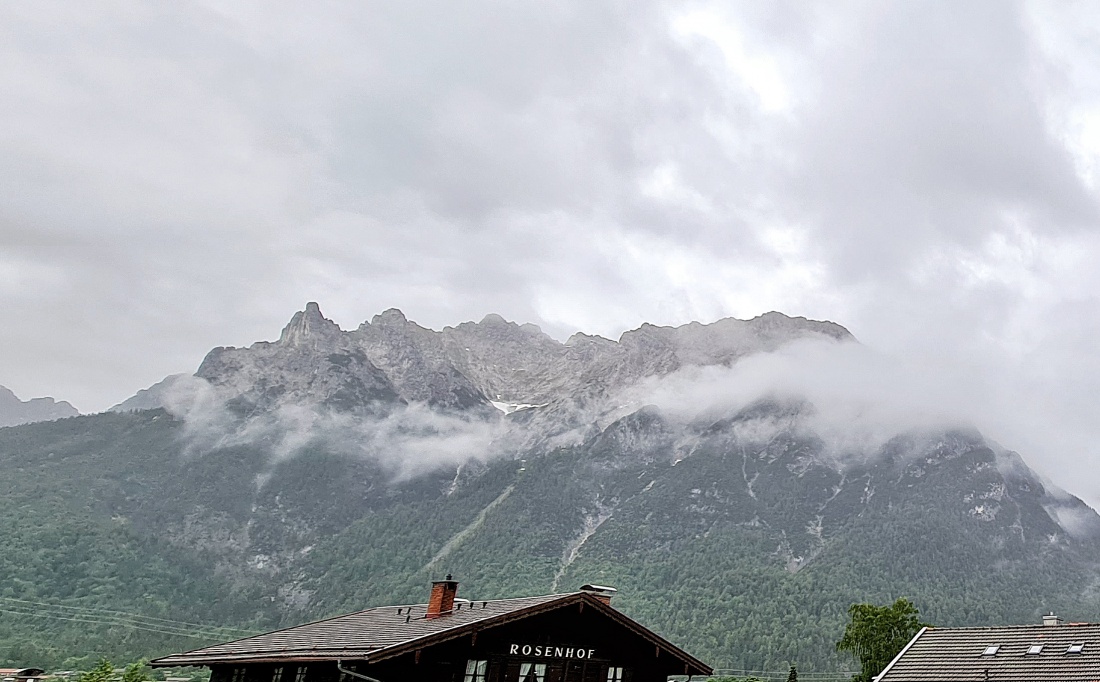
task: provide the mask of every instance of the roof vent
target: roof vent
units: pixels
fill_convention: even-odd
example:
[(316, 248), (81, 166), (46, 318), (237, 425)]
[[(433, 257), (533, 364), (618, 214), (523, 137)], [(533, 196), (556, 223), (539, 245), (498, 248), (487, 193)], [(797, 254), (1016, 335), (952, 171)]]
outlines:
[(618, 590), (613, 587), (590, 584), (581, 586), (580, 591), (594, 596), (602, 602), (609, 605), (612, 597)]
[(1042, 617), (1042, 624), (1045, 626), (1056, 626), (1063, 622), (1063, 620), (1052, 612)]
[(992, 645), (986, 647), (982, 653), (982, 656), (994, 656), (999, 652), (1000, 645)]

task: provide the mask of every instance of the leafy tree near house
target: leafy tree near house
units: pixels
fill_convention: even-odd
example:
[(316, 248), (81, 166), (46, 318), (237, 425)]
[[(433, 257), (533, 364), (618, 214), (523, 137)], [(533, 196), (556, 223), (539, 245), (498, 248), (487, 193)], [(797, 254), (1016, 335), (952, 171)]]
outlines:
[(851, 653), (859, 659), (861, 671), (852, 678), (853, 682), (870, 682), (901, 650), (925, 624), (920, 622), (918, 608), (906, 598), (899, 598), (892, 605), (884, 606), (863, 603), (851, 605), (848, 612), (850, 620), (841, 639), (835, 644), (837, 651)]
[(141, 660), (127, 665), (124, 670), (121, 677), (121, 682), (148, 682), (151, 678), (145, 661)]
[(792, 664), (790, 667), (789, 673), (786, 682), (797, 682), (798, 679), (796, 667)]
[(77, 682), (110, 682), (115, 674), (113, 664), (106, 658), (102, 656), (96, 666), (89, 670), (81, 673), (77, 678)]

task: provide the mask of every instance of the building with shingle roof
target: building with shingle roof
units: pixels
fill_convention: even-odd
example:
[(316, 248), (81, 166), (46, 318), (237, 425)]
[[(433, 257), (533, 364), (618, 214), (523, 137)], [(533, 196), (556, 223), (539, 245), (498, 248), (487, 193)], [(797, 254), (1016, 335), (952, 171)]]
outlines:
[(30, 667), (32, 668), (0, 668), (0, 682), (35, 682), (46, 678), (44, 669)]
[(458, 583), (449, 578), (433, 583), (429, 603), (378, 607), (157, 659), (151, 666), (210, 666), (212, 682), (377, 682), (635, 682), (660, 682), (672, 675), (711, 674), (712, 668), (610, 606), (613, 588), (585, 585), (579, 592), (521, 598), (471, 601), (456, 598)]
[(1078, 623), (1064, 624), (1053, 615), (1044, 617), (1044, 624), (995, 627), (940, 628), (928, 627), (922, 629), (875, 679), (881, 682), (1100, 682), (1100, 623)]

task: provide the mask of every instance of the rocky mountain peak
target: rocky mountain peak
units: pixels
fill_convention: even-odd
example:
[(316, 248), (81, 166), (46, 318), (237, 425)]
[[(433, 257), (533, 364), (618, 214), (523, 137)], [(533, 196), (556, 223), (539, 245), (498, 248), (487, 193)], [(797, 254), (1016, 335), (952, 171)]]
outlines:
[(538, 325), (531, 323), (519, 323), (511, 321), (496, 313), (488, 313), (477, 323), (463, 323), (458, 327), (463, 328), (479, 329), (484, 332), (497, 335), (504, 334), (513, 334), (517, 332), (535, 336), (546, 336)]
[(753, 353), (773, 351), (786, 344), (800, 339), (825, 338), (841, 341), (855, 341), (854, 337), (843, 326), (827, 321), (817, 321), (771, 312), (749, 320), (724, 318), (709, 324), (694, 322), (675, 327), (643, 324), (637, 329), (622, 333), (619, 343), (634, 352), (652, 355), (663, 354), (676, 358), (676, 365), (730, 364), (739, 358)]
[(53, 420), (68, 417), (76, 416), (80, 413), (70, 404), (64, 401), (57, 401), (51, 397), (44, 397), (23, 401), (18, 398), (15, 393), (5, 387), (0, 386), (0, 427), (13, 426), (28, 423)]
[(592, 335), (581, 332), (576, 332), (568, 338), (564, 345), (568, 347), (595, 346), (608, 347), (613, 347), (617, 345), (614, 341), (598, 335)]
[(281, 333), (278, 343), (285, 346), (297, 347), (307, 345), (316, 345), (326, 340), (337, 338), (342, 334), (340, 327), (334, 322), (324, 317), (320, 310), (319, 305), (315, 302), (309, 302), (303, 311), (296, 312)]
[(370, 325), (379, 325), (402, 326), (408, 324), (408, 320), (404, 313), (399, 308), (390, 308), (373, 317), (370, 322)]

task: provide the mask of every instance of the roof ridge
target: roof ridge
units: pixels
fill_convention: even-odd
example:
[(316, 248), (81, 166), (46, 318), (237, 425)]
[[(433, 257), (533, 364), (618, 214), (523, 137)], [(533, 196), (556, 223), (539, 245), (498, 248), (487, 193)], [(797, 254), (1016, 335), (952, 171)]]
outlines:
[[(580, 591), (574, 591), (572, 592), (553, 593), (542, 595), (533, 595), (517, 597), (492, 598), (488, 599), (459, 597), (454, 600), (457, 602), (463, 600), (472, 603), (482, 602), (487, 603), (552, 598), (556, 598), (584, 593)], [(367, 607), (358, 611), (351, 612), (341, 615), (352, 615), (377, 609), (398, 608), (427, 607), (429, 603), (396, 604), (387, 604)]]
[(309, 622), (276, 629), (268, 632), (253, 635), (223, 642), (213, 645), (209, 645), (177, 654), (172, 654), (169, 656), (183, 656), (216, 647), (221, 647), (245, 641), (262, 637), (267, 637), (275, 634), (309, 626), (317, 625), (331, 621), (376, 610), (378, 608), (387, 608), (385, 607), (375, 607), (371, 608), (324, 618)]
[(1041, 624), (1024, 624), (989, 626), (928, 626), (931, 631), (961, 630), (976, 631), (999, 630), (1010, 630), (1043, 629), (1054, 632), (1063, 631), (1069, 628), (1074, 627), (1100, 626), (1100, 622), (1076, 622), (1072, 623), (1066, 623), (1056, 626), (1049, 626)]
[[(164, 657), (169, 658), (200, 654), (206, 650), (226, 647), (251, 640), (258, 640), (297, 630), (308, 630), (324, 624), (376, 613), (383, 613), (389, 610), (422, 607), (426, 608), (427, 604), (412, 604), (410, 605), (381, 605), (319, 619), (314, 621), (289, 626), (266, 632), (198, 648)], [(472, 603), (481, 602), (488, 604), (499, 604), (503, 602), (523, 602), (528, 601), (547, 602), (584, 593), (580, 592), (551, 595), (543, 595), (490, 600), (468, 600)], [(488, 613), (475, 618), (470, 622), (479, 622), (494, 618), (497, 614)], [(417, 621), (423, 621), (423, 618), (418, 616)], [(401, 641), (406, 642), (417, 637)], [(457, 622), (454, 626), (462, 626)]]

